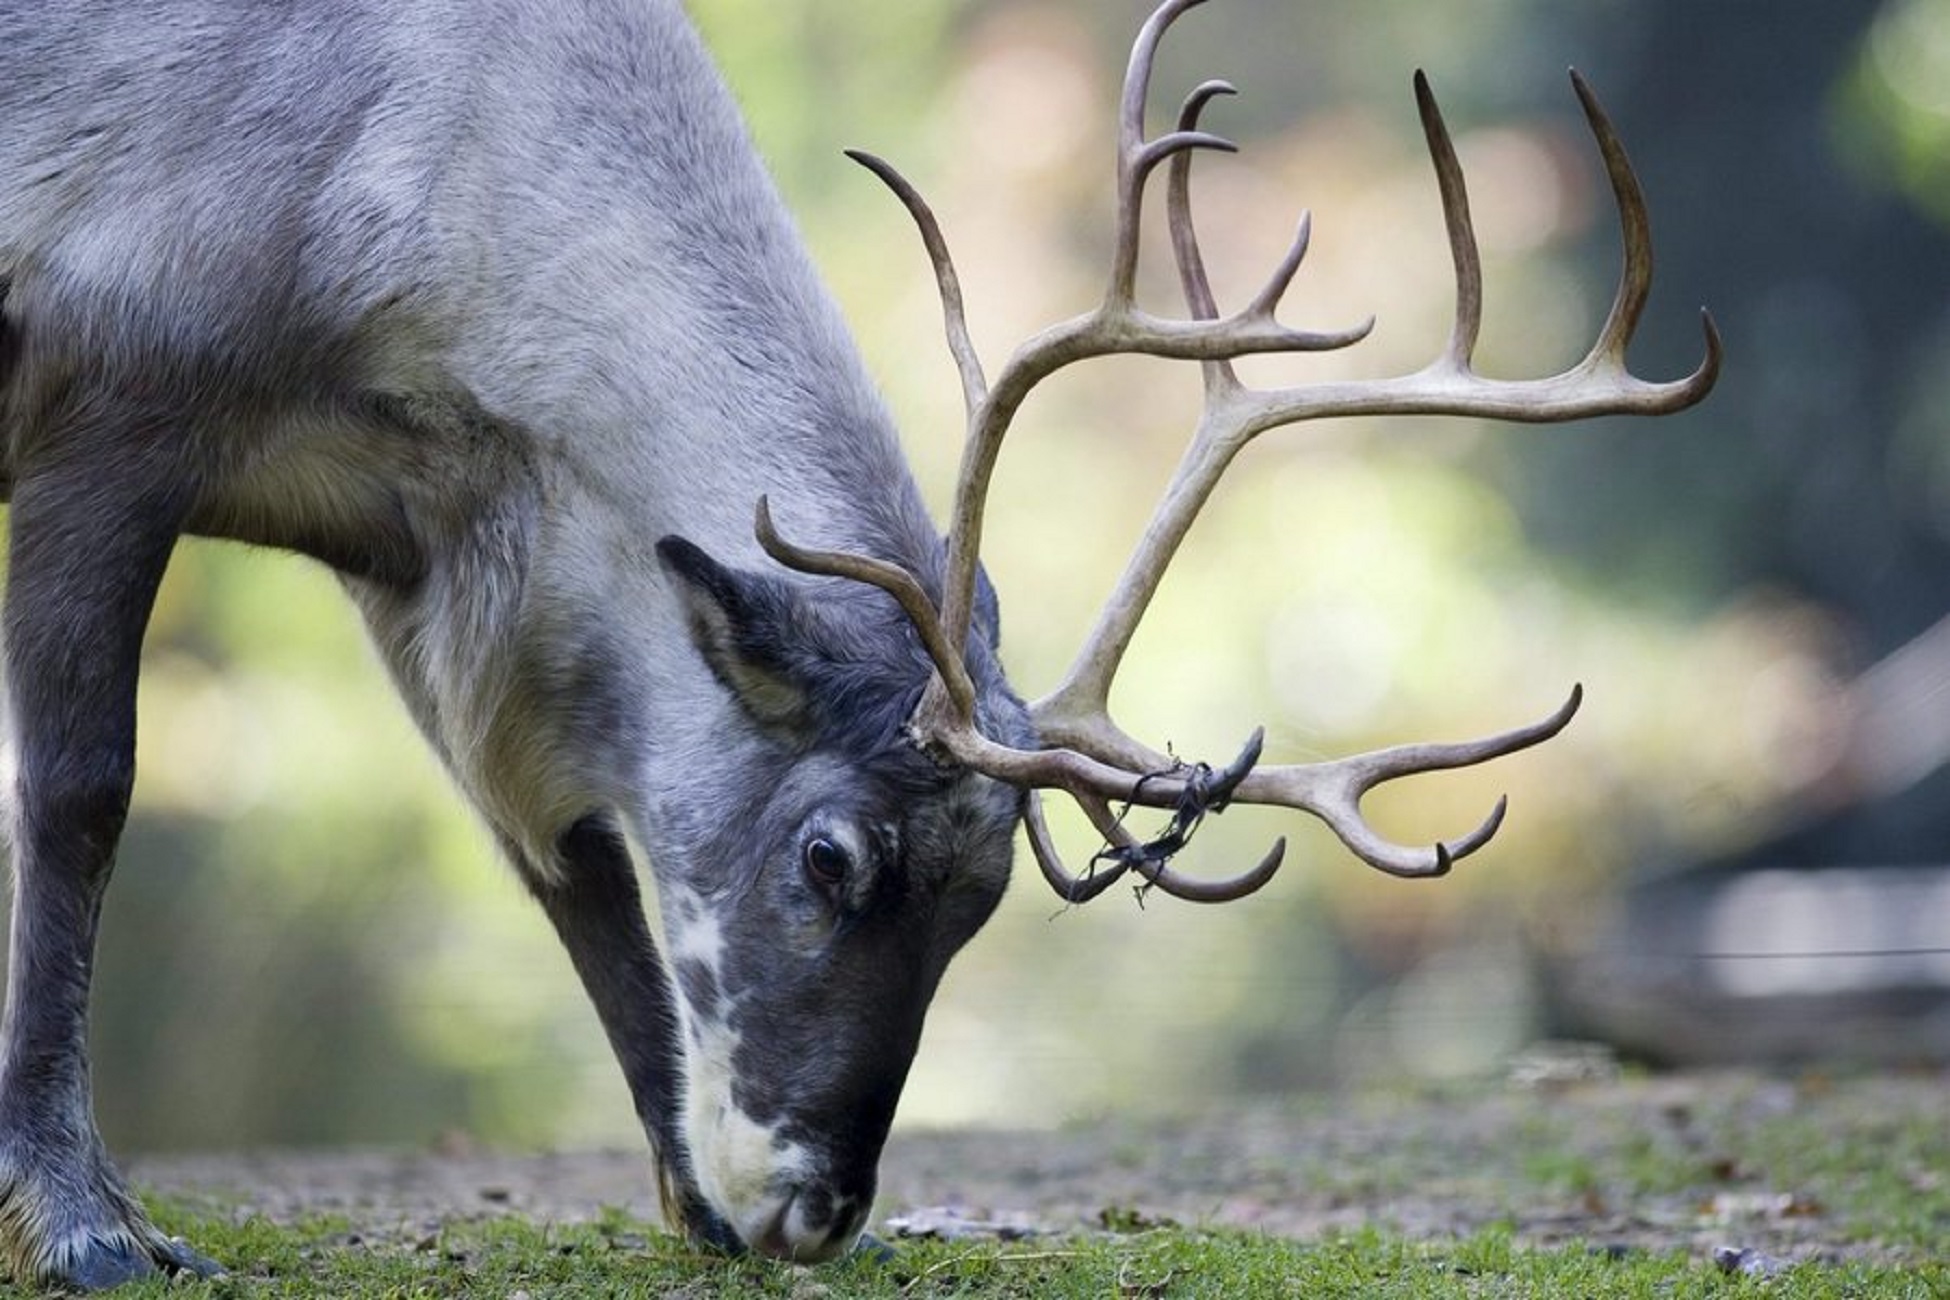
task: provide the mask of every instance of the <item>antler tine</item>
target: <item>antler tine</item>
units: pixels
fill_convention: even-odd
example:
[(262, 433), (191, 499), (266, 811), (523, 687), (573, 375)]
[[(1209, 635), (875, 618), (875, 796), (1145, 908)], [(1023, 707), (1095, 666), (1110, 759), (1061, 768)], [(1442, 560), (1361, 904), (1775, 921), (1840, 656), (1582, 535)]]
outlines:
[[(1271, 881), (1283, 863), (1287, 844), (1285, 837), (1280, 837), (1253, 868), (1237, 876), (1221, 880), (1207, 881), (1186, 876), (1164, 862), (1135, 864), (1131, 869), (1138, 873), (1147, 884), (1183, 901), (1202, 904), (1216, 904), (1236, 901), (1258, 891)], [(1127, 830), (1124, 838), (1136, 839)]]
[(868, 151), (847, 148), (845, 155), (873, 173), (896, 195), (911, 216), (921, 236), (936, 277), (949, 347), (960, 376), (967, 412), (972, 416), (988, 395), (987, 382), (967, 324), (963, 298), (953, 261), (935, 214), (915, 187), (892, 165)]
[(1499, 829), (1507, 811), (1507, 798), (1499, 798), (1488, 817), (1467, 835), (1454, 840), (1436, 843), (1432, 848), (1415, 849), (1394, 843), (1376, 833), (1357, 811), (1344, 817), (1337, 812), (1320, 814), (1323, 820), (1355, 855), (1370, 866), (1389, 875), (1406, 879), (1430, 879), (1445, 876), (1453, 869), (1454, 862), (1487, 844)]
[(1650, 294), (1653, 264), (1653, 253), (1648, 214), (1643, 191), (1616, 130), (1588, 82), (1573, 68), (1569, 75), (1606, 168), (1618, 211), (1624, 262), (1611, 309), (1590, 354), (1593, 359), (1604, 357), (1621, 364)]
[(1475, 765), (1528, 748), (1558, 735), (1582, 707), (1583, 685), (1575, 683), (1565, 702), (1549, 716), (1537, 722), (1488, 737), (1463, 742), (1407, 744), (1376, 751), (1345, 761), (1356, 774), (1354, 789), (1357, 796), (1382, 783), (1402, 776)]
[[(1168, 227), (1187, 309), (1193, 319), (1212, 320), (1219, 315), (1192, 217), (1190, 191), (1192, 151), (1187, 150), (1174, 155), (1168, 175), (1167, 196)], [(1195, 131), (1204, 107), (1216, 96), (1237, 94), (1236, 88), (1224, 81), (1210, 80), (1195, 88), (1182, 105), (1178, 123), (1179, 132)], [(1208, 395), (1238, 387), (1236, 372), (1229, 359), (1218, 359), (1202, 362), (1203, 379)]]
[[(975, 575), (987, 495), (1002, 442), (1022, 402), (1036, 385), (1059, 369), (1088, 358), (1119, 353), (1140, 353), (1199, 361), (1223, 360), (1252, 353), (1338, 349), (1359, 341), (1372, 330), (1372, 319), (1341, 330), (1312, 331), (1283, 327), (1257, 299), (1254, 308), (1227, 319), (1165, 320), (1140, 311), (1134, 301), (1144, 185), (1158, 164), (1196, 149), (1235, 150), (1230, 140), (1195, 129), (1178, 130), (1151, 141), (1144, 137), (1144, 110), (1159, 41), (1177, 17), (1206, 0), (1165, 0), (1143, 27), (1133, 49), (1122, 92), (1117, 160), (1117, 238), (1104, 300), (1097, 309), (1047, 329), (1021, 345), (972, 411), (956, 491), (941, 614), (952, 643), (961, 644), (972, 616)], [(938, 278), (945, 257), (935, 257)]]
[[(1066, 869), (1044, 816), (1039, 792), (1032, 791), (1025, 806), (1024, 824), (1032, 852), (1047, 883), (1067, 904), (1080, 905), (1099, 897), (1128, 872), (1136, 872), (1146, 884), (1187, 902), (1211, 904), (1235, 901), (1263, 888), (1282, 866), (1287, 840), (1282, 836), (1251, 870), (1226, 880), (1204, 881), (1183, 875), (1164, 861), (1146, 861), (1133, 854), (1122, 856), (1099, 854), (1104, 867), (1079, 875)], [(1110, 810), (1105, 800), (1084, 794), (1076, 801), (1111, 848), (1138, 851), (1145, 846)]]
[(875, 586), (890, 595), (900, 606), (916, 630), (935, 665), (939, 678), (962, 719), (973, 719), (975, 711), (975, 691), (962, 657), (955, 652), (931, 600), (913, 575), (900, 566), (860, 554), (808, 549), (786, 540), (776, 529), (766, 496), (761, 496), (757, 504), (754, 531), (759, 544), (774, 561), (797, 571), (815, 575), (845, 578)]
[(1117, 238), (1105, 303), (1114, 309), (1126, 309), (1134, 302), (1136, 271), (1139, 255), (1143, 191), (1150, 172), (1163, 160), (1199, 147), (1232, 152), (1238, 147), (1225, 138), (1195, 130), (1195, 125), (1181, 125), (1180, 129), (1155, 141), (1146, 141), (1144, 122), (1156, 54), (1164, 35), (1179, 17), (1205, 0), (1168, 0), (1147, 19), (1133, 45), (1121, 95), (1117, 163)]
[[(1191, 149), (1180, 150), (1172, 156), (1168, 187), (1168, 223), (1183, 290), (1193, 319), (1214, 321), (1220, 315), (1209, 282), (1191, 214), (1190, 183)], [(1310, 243), (1312, 215), (1303, 212), (1292, 242), (1262, 288), (1240, 317), (1270, 322), (1303, 262)], [(1189, 95), (1181, 108), (1177, 134), (1198, 137), (1197, 125), (1204, 108), (1217, 96), (1238, 94), (1236, 87), (1220, 79), (1204, 82)], [(1208, 375), (1232, 376), (1229, 358), (1206, 361)], [(1364, 333), (1374, 325), (1371, 319), (1360, 328)]]
[(1483, 299), (1481, 261), (1469, 206), (1465, 178), (1451, 137), (1425, 72), (1418, 70), (1414, 76), (1414, 91), (1427, 147), (1437, 179), (1455, 275), (1456, 304), (1451, 336), (1438, 365), (1446, 365), (1461, 373), (1469, 371), (1480, 330)]
[[(1649, 214), (1643, 191), (1621, 139), (1590, 84), (1575, 68), (1568, 73), (1604, 162), (1619, 213), (1624, 264), (1612, 307), (1586, 362), (1594, 367), (1605, 363), (1622, 372), (1625, 368), (1627, 351), (1651, 292), (1653, 253)], [(1672, 385), (1675, 409), (1703, 397), (1716, 381), (1722, 357), (1722, 342), (1710, 312), (1701, 311), (1707, 354), (1692, 375)]]
[(1469, 834), (1427, 849), (1414, 849), (1389, 841), (1374, 830), (1360, 811), (1360, 798), (1377, 785), (1399, 777), (1484, 763), (1542, 743), (1560, 733), (1580, 708), (1583, 696), (1581, 684), (1553, 714), (1531, 725), (1475, 741), (1447, 744), (1404, 745), (1324, 764), (1265, 768), (1253, 773), (1234, 795), (1236, 800), (1252, 803), (1266, 802), (1306, 808), (1328, 824), (1356, 856), (1379, 870), (1401, 877), (1428, 877), (1446, 875), (1453, 863), (1479, 850), (1497, 834), (1507, 811), (1507, 798), (1500, 798), (1485, 819)]
[[(1360, 810), (1361, 798), (1376, 786), (1406, 776), (1482, 764), (1543, 743), (1561, 732), (1581, 708), (1582, 686), (1575, 686), (1562, 706), (1540, 721), (1487, 737), (1463, 742), (1406, 744), (1318, 763), (1251, 767), (1227, 796), (1230, 803), (1296, 808), (1317, 816), (1364, 862), (1389, 874), (1408, 878), (1445, 875), (1454, 863), (1484, 847), (1500, 829), (1508, 803), (1500, 799), (1486, 818), (1467, 834), (1427, 848), (1396, 844), (1375, 830)], [(1068, 744), (1112, 760), (1109, 766), (1067, 750), (1045, 750), (1043, 756), (1066, 755), (1063, 786), (1089, 811), (1088, 789), (1096, 796), (1166, 809), (1183, 796), (1186, 781), (1161, 757), (1120, 731), (1102, 710), (1081, 717), (1065, 714), (1068, 702), (1050, 698), (1031, 707), (1044, 742)], [(1132, 772), (1156, 772), (1160, 775), (1132, 778)]]
[(1377, 785), (1405, 776), (1477, 765), (1535, 746), (1559, 734), (1576, 714), (1583, 700), (1582, 686), (1575, 686), (1564, 704), (1549, 716), (1533, 724), (1472, 741), (1402, 745), (1323, 763), (1259, 768), (1247, 776), (1233, 793), (1233, 802), (1302, 808), (1320, 818), (1365, 862), (1389, 874), (1410, 878), (1446, 875), (1453, 862), (1468, 856), (1487, 844), (1501, 827), (1508, 801), (1501, 798), (1481, 824), (1465, 835), (1430, 848), (1412, 848), (1394, 843), (1377, 833), (1359, 810), (1360, 799)]
[(1080, 905), (1100, 896), (1124, 874), (1128, 867), (1122, 862), (1112, 863), (1103, 870), (1080, 876), (1071, 873), (1063, 863), (1047, 824), (1042, 807), (1040, 791), (1031, 790), (1025, 803), (1024, 820), (1026, 836), (1046, 882), (1067, 904)]
[[(1303, 212), (1298, 222), (1293, 240), (1264, 287), (1247, 308), (1245, 315), (1270, 317), (1290, 286), (1302, 263), (1310, 246), (1312, 223), (1311, 212)], [(1365, 329), (1372, 329), (1373, 319), (1366, 321)]]
[(1128, 155), (1142, 145), (1144, 112), (1149, 96), (1150, 82), (1157, 51), (1166, 32), (1185, 13), (1206, 0), (1165, 0), (1144, 23), (1134, 41), (1122, 89), (1119, 113), (1120, 152)]
[[(1192, 221), (1189, 190), (1191, 151), (1183, 151), (1172, 158), (1167, 191), (1168, 223), (1176, 263), (1189, 312), (1194, 319), (1215, 320), (1219, 314)], [(1181, 133), (1195, 131), (1204, 107), (1215, 97), (1237, 95), (1237, 88), (1222, 80), (1210, 80), (1195, 88), (1182, 105), (1177, 127)], [(1229, 361), (1207, 361), (1208, 372), (1214, 366), (1230, 371)]]
[[(1063, 784), (1108, 846), (1093, 857), (1091, 871), (1079, 876), (1066, 869), (1043, 818), (1039, 792), (1031, 791), (1025, 820), (1031, 847), (1046, 880), (1060, 897), (1075, 905), (1098, 896), (1127, 871), (1135, 871), (1146, 884), (1186, 901), (1204, 903), (1228, 902), (1256, 891), (1269, 882), (1283, 861), (1286, 841), (1281, 837), (1254, 868), (1235, 877), (1208, 882), (1184, 875), (1170, 867), (1170, 858), (1187, 846), (1206, 812), (1222, 810), (1258, 761), (1264, 733), (1256, 731), (1234, 762), (1218, 773), (1178, 763), (1117, 789), (1117, 796), (1130, 803), (1158, 801), (1145, 798), (1147, 785), (1155, 781), (1171, 781), (1178, 809), (1170, 828), (1156, 841), (1140, 841), (1111, 809), (1103, 791), (1120, 785), (1123, 776), (1093, 785), (1074, 782)], [(1082, 777), (1087, 769), (1078, 766), (1070, 774)]]

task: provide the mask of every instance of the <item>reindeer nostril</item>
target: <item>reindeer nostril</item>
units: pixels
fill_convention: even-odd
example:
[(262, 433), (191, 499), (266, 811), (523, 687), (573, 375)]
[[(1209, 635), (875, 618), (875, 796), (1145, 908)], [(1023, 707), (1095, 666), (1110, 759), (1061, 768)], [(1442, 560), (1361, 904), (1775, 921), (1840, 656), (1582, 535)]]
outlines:
[(749, 1247), (758, 1254), (804, 1264), (828, 1261), (847, 1253), (861, 1229), (866, 1214), (861, 1202), (847, 1199), (834, 1208), (830, 1197), (800, 1191), (784, 1196), (746, 1238)]
[(786, 1225), (796, 1198), (788, 1196), (781, 1202), (749, 1243), (752, 1249), (760, 1254), (775, 1258), (791, 1260), (794, 1256), (794, 1250), (786, 1232)]

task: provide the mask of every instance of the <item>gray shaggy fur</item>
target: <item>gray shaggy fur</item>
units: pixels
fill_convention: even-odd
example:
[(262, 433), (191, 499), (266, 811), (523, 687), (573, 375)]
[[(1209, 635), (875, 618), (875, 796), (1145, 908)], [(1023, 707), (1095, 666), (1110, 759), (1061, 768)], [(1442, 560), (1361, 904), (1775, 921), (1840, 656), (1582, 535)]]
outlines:
[[(14, 943), (0, 1051), (0, 1252), (17, 1276), (88, 1286), (212, 1264), (150, 1227), (104, 1153), (91, 1119), (84, 1033), (96, 918), (133, 779), (134, 685), (149, 603), (178, 536), (204, 535), (296, 550), (339, 572), (414, 716), (560, 932), (624, 1067), (674, 1215), (703, 1240), (811, 1259), (845, 1250), (866, 1218), (878, 1156), (934, 983), (1003, 891), (1020, 797), (981, 778), (934, 769), (901, 732), (929, 666), (893, 605), (877, 593), (770, 572), (750, 536), (761, 493), (796, 537), (883, 556), (938, 584), (940, 549), (883, 411), (726, 94), (675, 0), (0, 0), (0, 475), (13, 508), (4, 626), (14, 755)], [(995, 666), (992, 601), (970, 651), (994, 732), (1026, 740), (1025, 716)], [(625, 835), (647, 848), (676, 980), (645, 925)], [(848, 868), (837, 883), (805, 868), (815, 845)]]

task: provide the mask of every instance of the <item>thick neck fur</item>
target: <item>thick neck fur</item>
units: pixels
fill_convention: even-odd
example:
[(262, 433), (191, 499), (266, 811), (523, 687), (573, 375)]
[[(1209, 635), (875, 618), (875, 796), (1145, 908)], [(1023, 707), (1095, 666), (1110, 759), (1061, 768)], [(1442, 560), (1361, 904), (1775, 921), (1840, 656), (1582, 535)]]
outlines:
[(479, 401), (529, 429), (589, 479), (582, 490), (614, 499), (641, 526), (681, 531), (728, 562), (755, 560), (750, 521), (757, 496), (769, 492), (802, 531), (826, 541), (860, 543), (876, 533), (906, 537), (925, 524), (882, 408), (716, 73), (674, 3), (589, 0), (585, 20), (572, 23), (516, 3), (479, 69), (481, 146), (453, 159), (442, 186), (458, 199), (452, 246), (474, 250), (480, 261), (454, 269), (470, 300), (496, 304), (487, 329), (471, 322), (456, 334), (456, 364)]
[[(863, 549), (923, 568), (937, 544), (885, 414), (717, 75), (675, 5), (595, 2), (596, 20), (570, 26), (515, 5), (510, 21), (531, 25), (487, 54), (491, 149), (455, 161), (447, 180), (482, 227), (460, 242), (495, 254), (479, 268), (503, 329), (465, 331), (455, 361), (464, 382), (483, 404), (535, 436), (544, 484), (521, 641), (532, 649), (518, 680), (529, 688), (607, 682), (565, 715), (593, 723), (568, 757), (581, 773), (629, 787), (590, 791), (622, 804), (639, 830), (656, 817), (639, 790), (696, 790), (703, 767), (727, 761), (748, 730), (691, 650), (653, 545), (677, 532), (731, 565), (773, 569), (752, 540), (753, 507), (768, 495), (783, 526), (813, 544)], [(492, 61), (517, 48), (524, 75), (493, 71)], [(620, 743), (636, 754), (589, 755), (590, 749)], [(535, 250), (532, 264), (510, 261), (509, 249)], [(536, 664), (533, 657), (568, 653), (571, 663)], [(508, 140), (530, 145), (527, 156), (512, 156)]]
[(553, 830), (597, 803), (621, 807), (640, 833), (659, 816), (641, 790), (696, 790), (703, 767), (732, 763), (749, 730), (691, 650), (654, 544), (677, 532), (731, 565), (772, 569), (752, 540), (753, 507), (767, 495), (783, 528), (811, 544), (861, 549), (926, 570), (938, 545), (882, 408), (716, 73), (674, 4), (590, 0), (586, 22), (565, 23), (548, 11), (506, 3), (495, 41), (474, 53), (476, 106), (439, 173), (432, 209), (454, 296), (430, 305), (447, 324), (450, 372), (472, 399), (531, 446), (533, 507), (511, 511), (526, 521), (521, 600), (497, 614), (513, 623), (488, 639), (511, 658), (463, 668), (473, 727), (455, 766), (540, 861)]

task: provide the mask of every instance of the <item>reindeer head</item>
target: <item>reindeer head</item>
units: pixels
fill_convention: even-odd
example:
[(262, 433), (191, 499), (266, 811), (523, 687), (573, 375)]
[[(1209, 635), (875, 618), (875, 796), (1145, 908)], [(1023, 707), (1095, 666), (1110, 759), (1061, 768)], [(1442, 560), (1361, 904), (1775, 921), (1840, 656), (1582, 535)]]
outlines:
[[(1015, 786), (928, 756), (907, 735), (907, 721), (934, 670), (897, 605), (869, 587), (729, 569), (683, 538), (669, 537), (657, 549), (683, 600), (697, 650), (752, 725), (719, 779), (701, 783), (715, 796), (685, 819), (678, 856), (692, 865), (684, 880), (665, 879), (660, 887), (686, 1063), (681, 1129), (696, 1187), (746, 1244), (765, 1253), (805, 1260), (824, 1258), (852, 1245), (872, 1204), (877, 1163), (935, 989), (951, 957), (991, 915), (1008, 881), (1023, 795)], [(985, 602), (966, 653), (985, 725), (1025, 746), (1034, 743), (1023, 704), (1010, 691), (996, 663), (993, 600)]]
[[(1143, 130), (1153, 57), (1167, 27), (1203, 0), (1166, 0), (1139, 33), (1123, 91), (1116, 168), (1118, 227), (1105, 296), (1100, 305), (1021, 344), (991, 384), (968, 337), (957, 276), (935, 217), (913, 188), (884, 161), (854, 154), (896, 192), (917, 224), (936, 273), (969, 418), (946, 558), (922, 573), (875, 555), (806, 549), (785, 539), (760, 501), (756, 536), (773, 560), (815, 581), (730, 571), (678, 539), (659, 548), (686, 593), (697, 647), (774, 747), (765, 760), (742, 768), (745, 797), (700, 814), (710, 853), (745, 865), (722, 897), (679, 896), (666, 907), (691, 1059), (684, 1125), (700, 1189), (750, 1246), (805, 1259), (841, 1250), (864, 1220), (874, 1169), (930, 996), (949, 958), (989, 916), (1003, 890), (1018, 819), (1049, 882), (1066, 902), (1084, 902), (1127, 873), (1182, 899), (1223, 902), (1262, 888), (1281, 864), (1283, 840), (1249, 871), (1216, 882), (1188, 875), (1170, 861), (1200, 817), (1233, 801), (1299, 808), (1322, 818), (1360, 859), (1395, 876), (1438, 877), (1493, 838), (1505, 813), (1501, 801), (1473, 831), (1429, 847), (1390, 843), (1362, 817), (1360, 798), (1379, 782), (1485, 761), (1540, 743), (1569, 723), (1581, 695), (1536, 724), (1470, 742), (1409, 745), (1312, 765), (1261, 766), (1259, 733), (1222, 769), (1182, 762), (1125, 734), (1107, 714), (1111, 681), (1174, 552), (1232, 458), (1262, 431), (1307, 420), (1363, 414), (1465, 414), (1544, 423), (1601, 414), (1674, 412), (1700, 400), (1714, 384), (1721, 350), (1709, 318), (1704, 361), (1689, 378), (1660, 384), (1633, 377), (1624, 357), (1650, 288), (1650, 243), (1643, 198), (1615, 132), (1582, 79), (1573, 79), (1621, 210), (1625, 265), (1611, 315), (1584, 359), (1556, 377), (1519, 381), (1487, 380), (1470, 367), (1481, 310), (1481, 274), (1460, 167), (1426, 80), (1415, 87), (1455, 266), (1458, 310), (1447, 346), (1415, 374), (1272, 390), (1246, 387), (1231, 364), (1242, 355), (1344, 348), (1365, 338), (1373, 321), (1329, 333), (1293, 330), (1274, 316), (1307, 251), (1307, 220), (1263, 289), (1238, 313), (1220, 315), (1192, 225), (1189, 178), (1193, 152), (1234, 147), (1198, 126), (1205, 108), (1232, 87), (1209, 81), (1187, 97), (1174, 130), (1152, 139)], [(978, 565), (986, 493), (1006, 431), (1031, 389), (1059, 369), (1089, 358), (1131, 352), (1199, 362), (1207, 400), (1189, 448), (1127, 569), (1065, 680), (1027, 709), (1010, 693), (995, 662), (996, 620)], [(1134, 301), (1141, 207), (1148, 178), (1168, 163), (1168, 228), (1188, 312), (1178, 319), (1152, 315)], [(1041, 790), (1071, 794), (1108, 844), (1082, 875), (1065, 868), (1041, 816)], [(1142, 841), (1112, 809), (1115, 803), (1171, 809), (1165, 833)]]

